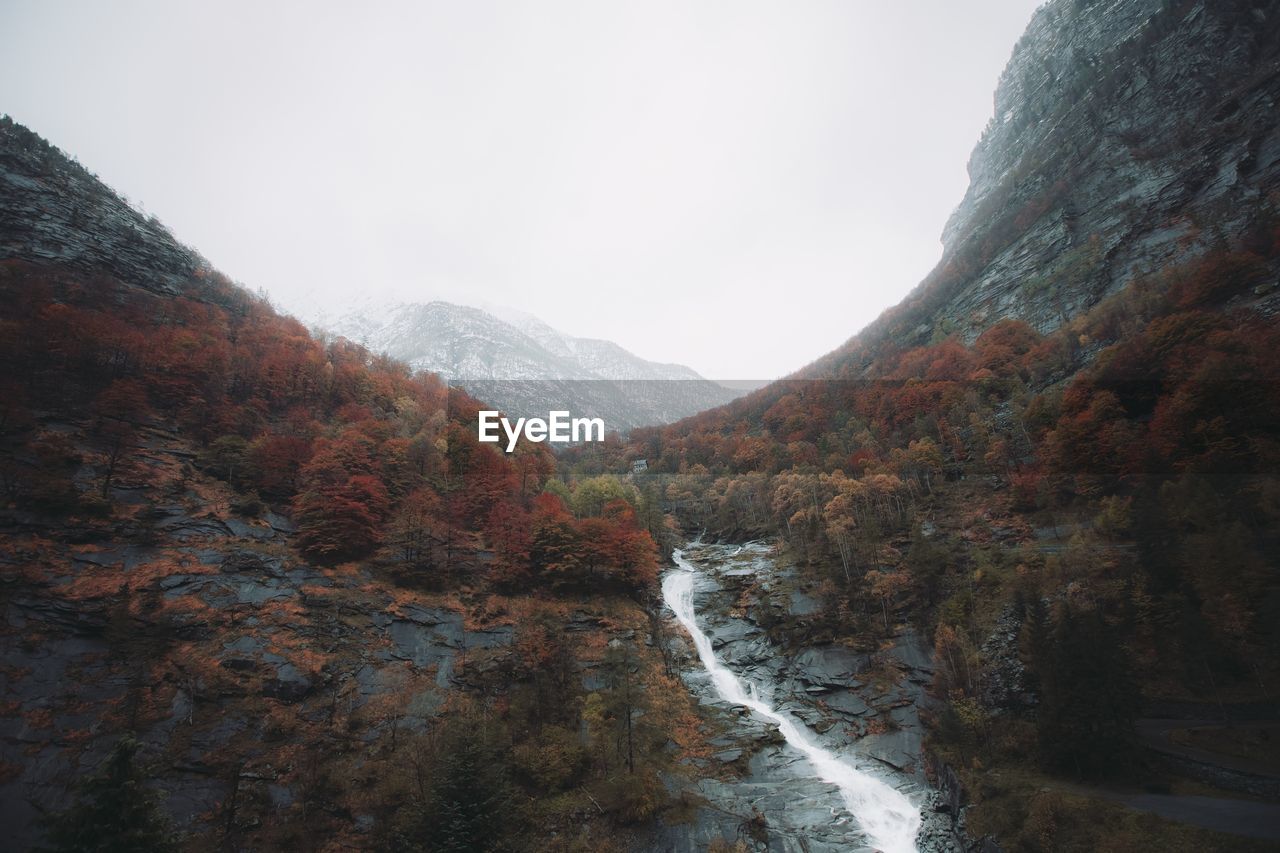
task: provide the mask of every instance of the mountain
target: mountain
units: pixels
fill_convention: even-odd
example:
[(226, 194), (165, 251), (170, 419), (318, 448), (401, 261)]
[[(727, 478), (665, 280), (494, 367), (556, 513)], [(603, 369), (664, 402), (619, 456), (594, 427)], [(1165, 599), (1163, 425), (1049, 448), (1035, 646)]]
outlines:
[(653, 362), (639, 358), (613, 342), (599, 339), (573, 337), (560, 332), (533, 315), (503, 306), (486, 306), (486, 310), (532, 338), (555, 355), (574, 361), (599, 378), (622, 380), (636, 379), (703, 380), (701, 375), (684, 365)]
[[(802, 376), (867, 366), (854, 353), (889, 338), (901, 345), (921, 345), (956, 334), (969, 343), (1003, 317), (1024, 320), (1041, 334), (1057, 329), (1147, 272), (1187, 262), (1220, 245), (1267, 228), (1280, 182), (1280, 132), (1276, 123), (1280, 16), (1274, 3), (1229, 0), (1217, 4), (1160, 0), (1083, 0), (1045, 3), (1035, 14), (999, 80), (992, 117), (969, 161), (970, 186), (943, 230), (944, 254), (938, 266), (905, 301)], [(1274, 290), (1264, 297), (1271, 312), (1280, 296)]]
[[(568, 827), (586, 849), (603, 849), (670, 801), (660, 776), (692, 750), (705, 752), (691, 695), (667, 689), (659, 703), (641, 695), (668, 681), (645, 601), (656, 582), (661, 511), (628, 485), (563, 485), (548, 447), (526, 443), (508, 455), (476, 440), (478, 399), (346, 340), (324, 341), (234, 283), (35, 133), (4, 116), (0, 123), (0, 606), (0, 813), (7, 849), (424, 849), (550, 848)], [(618, 708), (633, 708), (664, 735), (629, 744)]]
[(440, 301), (383, 305), (372, 301), (339, 315), (316, 317), (315, 327), (343, 336), (409, 364), (413, 368), (436, 373), (516, 416), (545, 416), (550, 409), (567, 409), (575, 416), (601, 416), (610, 430), (625, 431), (637, 426), (667, 423), (732, 399), (739, 393), (704, 379), (686, 366), (645, 361), (610, 341), (567, 336), (531, 315), (505, 310), (507, 320), (482, 309)]
[(209, 266), (194, 250), (178, 242), (161, 222), (145, 215), (97, 179), (93, 174), (31, 131), (6, 120), (0, 151), (0, 186), (4, 202), (0, 206), (0, 260), (14, 258), (59, 265), (89, 273), (107, 272), (155, 293), (175, 296), (197, 271)]
[[(62, 849), (693, 850), (776, 848), (917, 850), (1273, 850), (1280, 634), (1280, 324), (1275, 320), (1280, 257), (1277, 4), (1234, 0), (1053, 0), (1039, 11), (1001, 80), (995, 122), (974, 153), (971, 188), (947, 227), (944, 261), (904, 303), (795, 376), (684, 420), (558, 454), (527, 442), (508, 455), (476, 440), (477, 396), (345, 339), (323, 339), (230, 281), (34, 132), (0, 118), (0, 437), (0, 811), (8, 846)], [(515, 316), (504, 357), (602, 368), (620, 358)], [(493, 335), (493, 315), (464, 313), (445, 324)], [(678, 561), (658, 584), (662, 555)]]
[[(1280, 667), (1280, 366), (1280, 3), (1125, 0), (1055, 0), (1039, 8), (999, 80), (993, 119), (971, 156), (969, 189), (945, 227), (943, 260), (908, 297), (834, 351), (790, 376), (728, 404), (662, 428), (636, 430), (616, 452), (579, 448), (562, 464), (622, 471), (645, 458), (648, 481), (671, 497), (684, 526), (731, 543), (775, 536), (786, 544), (807, 618), (788, 624), (775, 582), (742, 582), (737, 601), (761, 601), (745, 618), (787, 648), (821, 637), (875, 656), (925, 637), (933, 650), (932, 695), (941, 701), (916, 726), (907, 713), (891, 727), (900, 738), (925, 737), (924, 761), (945, 784), (952, 813), (965, 802), (969, 830), (991, 834), (1002, 849), (1263, 849), (1264, 843), (1217, 836), (1192, 840), (1193, 825), (1250, 834), (1237, 818), (1247, 812), (1274, 826), (1276, 814), (1248, 802), (1280, 793), (1280, 760), (1265, 748), (1280, 720), (1272, 685)], [(1179, 820), (1143, 824), (1109, 797), (1116, 784), (1169, 793), (1124, 803)], [(1205, 785), (1207, 814), (1197, 817), (1178, 789)], [(898, 658), (867, 670), (911, 666)]]

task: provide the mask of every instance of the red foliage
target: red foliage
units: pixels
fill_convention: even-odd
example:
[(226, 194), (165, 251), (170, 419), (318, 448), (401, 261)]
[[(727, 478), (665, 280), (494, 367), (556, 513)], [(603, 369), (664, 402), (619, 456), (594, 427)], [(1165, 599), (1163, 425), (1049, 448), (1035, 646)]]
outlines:
[(587, 536), (554, 498), (534, 497), (554, 472), (554, 459), (544, 446), (523, 446), (511, 457), (477, 441), (474, 422), (480, 403), (431, 375), (412, 375), (407, 367), (343, 339), (325, 344), (313, 339), (302, 325), (213, 273), (198, 274), (179, 297), (158, 295), (103, 276), (87, 283), (83, 273), (7, 260), (0, 263), (0, 297), (7, 309), (0, 327), (0, 368), (20, 393), (8, 394), (0, 426), (4, 456), (34, 459), (35, 471), (12, 465), (0, 467), (6, 491), (47, 511), (71, 511), (77, 504), (72, 450), (36, 431), (33, 411), (57, 412), (70, 421), (90, 411), (104, 497), (137, 443), (136, 425), (174, 426), (218, 461), (202, 468), (291, 508), (299, 528), (296, 544), (308, 556), (325, 561), (365, 557), (385, 543), (413, 568), (433, 565), (432, 549), (456, 546), (458, 531), (482, 532), (495, 550), (495, 578), (508, 586), (528, 582), (536, 575), (600, 566), (620, 588), (651, 581), (652, 542), (621, 514)]

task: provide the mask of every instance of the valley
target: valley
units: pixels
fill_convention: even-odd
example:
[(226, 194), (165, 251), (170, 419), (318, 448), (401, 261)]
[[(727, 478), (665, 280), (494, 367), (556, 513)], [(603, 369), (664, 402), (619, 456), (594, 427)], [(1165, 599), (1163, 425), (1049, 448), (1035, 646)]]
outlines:
[[(762, 387), (723, 387), (680, 365), (645, 360), (608, 341), (566, 335), (538, 320), (435, 301), (353, 309), (313, 329), (227, 276), (33, 129), (0, 117), (0, 815), (14, 850), (501, 852), (505, 853), (1003, 853), (1272, 850), (1276, 835), (1280, 580), (1280, 7), (1260, 0), (1050, 0), (1036, 12), (996, 86), (994, 116), (969, 161), (969, 188), (944, 230), (942, 260), (907, 298), (818, 360)], [(721, 328), (734, 347), (770, 347), (771, 337)], [(590, 440), (554, 449), (543, 438), (582, 427)], [(783, 274), (758, 303), (791, 296)]]
[[(795, 657), (784, 656), (772, 646), (757, 623), (731, 615), (750, 600), (740, 593), (727, 611), (722, 609), (734, 578), (749, 579), (766, 590), (784, 579), (773, 573), (767, 550), (758, 542), (740, 546), (691, 548), (715, 566), (715, 581), (677, 551), (672, 555), (676, 566), (663, 579), (663, 599), (692, 639), (703, 672), (687, 680), (702, 700), (718, 701), (745, 718), (743, 729), (753, 732), (762, 728), (773, 736), (760, 751), (751, 750), (746, 777), (730, 786), (701, 786), (711, 800), (726, 814), (760, 813), (757, 834), (779, 839), (784, 850), (800, 838), (813, 850), (879, 849), (891, 853), (910, 853), (916, 849), (922, 788), (911, 784), (912, 737), (920, 738), (919, 720), (907, 721), (891, 739), (875, 735), (859, 740), (856, 753), (846, 746), (849, 730), (862, 729), (880, 713), (860, 697), (858, 676), (867, 677), (872, 664), (835, 645), (805, 650)], [(914, 706), (910, 693), (896, 694), (879, 687), (867, 692), (884, 708)], [(695, 603), (710, 604), (721, 598), (713, 616), (700, 618)], [(744, 761), (743, 749), (728, 749), (716, 758)], [(829, 732), (840, 722), (836, 737), (825, 741), (808, 723)], [(877, 753), (887, 756), (875, 771), (871, 767)], [(799, 791), (815, 786), (820, 790), (802, 795)], [(905, 775), (885, 779), (886, 771)], [(706, 633), (699, 623), (713, 625)], [(897, 790), (903, 784), (912, 796)]]

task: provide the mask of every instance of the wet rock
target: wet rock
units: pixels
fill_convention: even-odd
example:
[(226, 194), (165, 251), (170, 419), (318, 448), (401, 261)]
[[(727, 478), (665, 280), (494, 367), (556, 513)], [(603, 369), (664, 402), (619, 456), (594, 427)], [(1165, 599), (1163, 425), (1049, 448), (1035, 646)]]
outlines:
[(211, 578), (205, 575), (175, 574), (162, 578), (159, 582), (159, 588), (166, 593), (166, 597), (171, 599), (195, 593), (202, 589), (211, 582)]
[(200, 564), (210, 566), (221, 566), (226, 556), (226, 552), (220, 549), (204, 548), (188, 548), (179, 550), (182, 553), (188, 554), (196, 559)]
[(790, 595), (786, 610), (789, 615), (794, 617), (801, 616), (808, 616), (818, 612), (821, 608), (821, 600), (796, 589)]
[(297, 532), (297, 527), (291, 520), (274, 512), (269, 511), (264, 514), (264, 519), (270, 526), (273, 530), (286, 535), (291, 535)]
[(402, 605), (399, 609), (402, 617), (419, 625), (433, 626), (446, 624), (452, 621), (456, 621), (457, 615), (450, 611), (439, 608), (430, 608), (411, 603)]
[(896, 638), (889, 654), (898, 661), (918, 675), (931, 678), (935, 668), (932, 655), (932, 648), (921, 639), (913, 630), (907, 629)]
[(270, 527), (265, 527), (251, 524), (236, 518), (229, 518), (222, 522), (234, 537), (251, 539), (263, 541), (275, 538), (276, 532)]
[(13, 603), (20, 612), (25, 611), (34, 619), (83, 635), (99, 635), (104, 630), (108, 619), (106, 602), (85, 601), (73, 602), (58, 598), (32, 597), (22, 596), (14, 599)]
[(297, 593), (295, 589), (284, 586), (273, 580), (259, 580), (245, 579), (229, 584), (224, 584), (224, 589), (229, 589), (234, 596), (236, 602), (242, 604), (261, 605), (274, 599), (283, 599), (295, 597)]
[(738, 618), (717, 623), (707, 628), (707, 632), (712, 641), (712, 647), (718, 649), (729, 643), (737, 642), (762, 633), (761, 629), (753, 623)]
[(220, 663), (221, 667), (232, 671), (245, 672), (256, 671), (259, 667), (259, 663), (253, 659), (238, 657), (224, 658)]
[(721, 659), (746, 669), (758, 668), (762, 664), (776, 663), (776, 653), (767, 641), (761, 638), (756, 640), (744, 641), (736, 641), (721, 648)]
[(724, 570), (719, 573), (722, 578), (741, 578), (752, 577), (757, 573), (754, 567), (740, 567)]
[(858, 717), (875, 713), (862, 697), (853, 691), (843, 690), (824, 696), (821, 701), (831, 712), (853, 717)]
[(235, 640), (223, 644), (225, 649), (247, 655), (255, 655), (261, 653), (266, 645), (266, 639), (261, 637), (252, 635), (243, 635)]
[(222, 539), (228, 536), (229, 531), (221, 521), (211, 518), (193, 518), (184, 515), (163, 520), (156, 526), (166, 530), (171, 538), (178, 541), (189, 541), (197, 539), (214, 538)]
[(591, 615), (581, 611), (576, 611), (570, 618), (565, 627), (565, 631), (576, 632), (594, 632), (600, 630), (603, 626), (603, 622), (599, 617)]
[[(129, 546), (120, 546), (95, 552), (85, 552), (72, 555), (72, 559), (78, 563), (84, 563), (107, 568), (116, 567), (131, 568), (140, 562), (137, 557), (137, 549)], [(133, 555), (132, 566), (129, 559), (131, 553)]]
[(468, 631), (463, 634), (468, 648), (489, 649), (510, 645), (514, 638), (514, 627), (509, 625), (498, 625), (474, 631)]
[(918, 727), (895, 729), (881, 734), (868, 734), (858, 742), (858, 751), (871, 757), (896, 770), (910, 773), (922, 769), (923, 733)]
[(265, 574), (269, 571), (267, 563), (261, 555), (248, 551), (235, 551), (225, 554), (220, 564), (221, 571), (225, 573), (256, 574)]
[(956, 832), (955, 817), (947, 798), (941, 792), (931, 792), (926, 800), (922, 809), (922, 823), (916, 837), (917, 853), (967, 853), (963, 837)]
[(830, 687), (844, 687), (854, 680), (855, 675), (867, 669), (867, 656), (839, 646), (826, 646), (805, 649), (791, 660), (791, 670), (797, 679), (808, 684)]
[(303, 699), (313, 690), (315, 686), (311, 679), (291, 664), (286, 662), (277, 666), (274, 677), (264, 687), (264, 694), (287, 702), (294, 702)]

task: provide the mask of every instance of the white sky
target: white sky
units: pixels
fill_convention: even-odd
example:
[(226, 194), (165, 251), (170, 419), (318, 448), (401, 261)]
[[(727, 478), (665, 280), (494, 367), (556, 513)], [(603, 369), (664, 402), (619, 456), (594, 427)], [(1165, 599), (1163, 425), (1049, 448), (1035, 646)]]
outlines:
[(760, 2), (487, 2), (480, 0), (423, 3), (87, 2), (0, 0), (0, 108), (76, 157), (113, 187), (146, 207), (229, 275), (300, 315), (364, 296), (502, 304), (530, 312), (573, 335), (608, 338), (649, 359), (686, 363), (713, 379), (763, 379), (790, 372), (837, 346), (905, 294), (937, 262), (941, 226), (968, 186), (964, 163), (991, 114), (994, 84), (1039, 0)]

